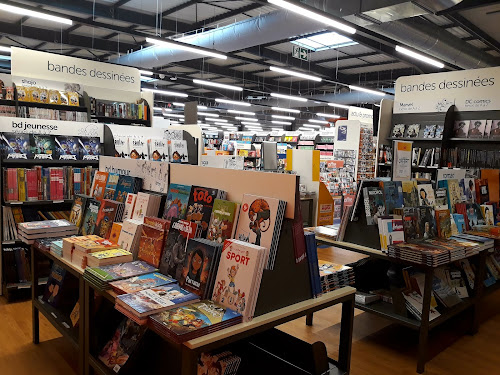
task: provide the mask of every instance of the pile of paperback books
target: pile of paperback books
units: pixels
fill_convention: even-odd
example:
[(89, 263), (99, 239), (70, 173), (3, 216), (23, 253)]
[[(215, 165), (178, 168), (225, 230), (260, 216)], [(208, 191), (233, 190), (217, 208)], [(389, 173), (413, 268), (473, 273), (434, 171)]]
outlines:
[(318, 262), (319, 266), (319, 270), (321, 285), (323, 293), (329, 292), (346, 286), (354, 285), (355, 279), (353, 268), (348, 266), (342, 265), (337, 264), (325, 261), (319, 260)]
[(99, 267), (86, 267), (84, 273), (84, 279), (96, 286), (98, 290), (103, 291), (110, 288), (109, 283), (115, 281), (135, 276), (151, 273), (158, 271), (157, 269), (142, 261), (134, 261), (132, 262), (115, 264)]
[(62, 220), (51, 220), (27, 222), (18, 224), (18, 234), (20, 239), (27, 244), (34, 244), (35, 240), (44, 238), (55, 237), (65, 237), (78, 234), (78, 227), (66, 220), (60, 219)]

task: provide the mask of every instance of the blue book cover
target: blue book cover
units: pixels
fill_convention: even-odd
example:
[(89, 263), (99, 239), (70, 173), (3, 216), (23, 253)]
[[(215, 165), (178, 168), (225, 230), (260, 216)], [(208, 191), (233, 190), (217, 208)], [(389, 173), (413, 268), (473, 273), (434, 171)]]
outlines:
[(466, 229), (465, 219), (464, 218), (463, 214), (453, 214), (453, 218), (457, 227), (459, 233), (463, 233)]
[(113, 200), (114, 198), (118, 182), (120, 175), (115, 173), (109, 173), (108, 179), (106, 185), (104, 194), (103, 199), (108, 199)]
[(141, 290), (152, 288), (173, 283), (176, 283), (176, 280), (168, 276), (167, 276), (157, 272), (153, 273), (136, 276), (131, 277), (126, 279), (116, 281), (109, 284), (118, 294), (126, 294), (133, 293), (137, 292)]
[(170, 184), (165, 205), (163, 217), (164, 219), (171, 220), (172, 218), (185, 219), (186, 217), (187, 206), (190, 198), (191, 186), (176, 184)]
[[(128, 193), (136, 193), (140, 190), (139, 181), (137, 181), (141, 179), (134, 177), (130, 176), (126, 176), (120, 175), (118, 182), (116, 186), (116, 192), (115, 190), (114, 200), (123, 203), (125, 203)], [(108, 181), (109, 184), (109, 178)], [(112, 199), (114, 198), (109, 198)]]
[(73, 176), (74, 190), (74, 194), (78, 194), (83, 193), (82, 190), (82, 169), (80, 168), (73, 168)]
[(399, 181), (385, 181), (381, 183), (383, 190), (385, 202), (386, 210), (386, 214), (393, 214), (395, 208), (402, 208), (404, 204), (402, 187), (402, 183)]
[(45, 200), (49, 200), (50, 198), (50, 169), (48, 168), (42, 168), (42, 177), (43, 195), (43, 199)]

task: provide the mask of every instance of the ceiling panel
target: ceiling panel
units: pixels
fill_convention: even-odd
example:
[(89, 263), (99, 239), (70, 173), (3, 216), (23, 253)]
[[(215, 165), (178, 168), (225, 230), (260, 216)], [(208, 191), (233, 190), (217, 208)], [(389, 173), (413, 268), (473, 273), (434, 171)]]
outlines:
[(190, 91), (190, 92), (199, 93), (201, 94), (206, 93), (212, 92), (213, 91), (203, 88), (196, 88), (191, 90)]
[(229, 84), (234, 84), (240, 82), (236, 79), (231, 78), (227, 77), (223, 77), (225, 78), (221, 78), (213, 79), (214, 82)]
[(171, 66), (173, 67), (169, 67), (166, 69), (168, 72), (183, 73), (193, 73), (197, 72), (197, 70), (190, 68), (178, 66)]
[(189, 77), (200, 79), (211, 79), (219, 76), (217, 74), (213, 74), (200, 72), (201, 73), (190, 74)]
[(251, 53), (245, 52), (239, 52), (235, 54), (235, 55), (250, 59), (255, 60), (261, 60), (262, 58), (262, 57)]
[(284, 78), (280, 78), (276, 79), (276, 81), (283, 82), (296, 82), (309, 81), (309, 80), (305, 78), (295, 77), (282, 77)]
[(496, 2), (498, 3), (492, 5), (474, 8), (464, 11), (459, 13), (482, 30), (491, 37), (495, 39), (500, 43), (500, 34), (499, 30), (500, 18), (500, 3)]
[(283, 75), (283, 74), (278, 72), (272, 71), (266, 71), (264, 72), (256, 73), (255, 75), (263, 77), (278, 77)]
[(343, 68), (351, 66), (355, 66), (359, 65), (368, 64), (367, 62), (359, 59), (353, 58), (350, 59), (338, 60), (327, 62), (317, 64), (319, 65), (328, 68), (334, 69), (338, 67), (339, 68)]
[(463, 39), (461, 38), (466, 38), (471, 36), (471, 35), (460, 27), (451, 27), (453, 28), (448, 28), (447, 31), (457, 37)]
[(205, 62), (216, 65), (220, 66), (224, 66), (237, 64), (240, 60), (235, 59), (231, 58), (223, 59), (215, 58), (211, 58), (209, 59), (205, 59)]
[(328, 59), (333, 59), (335, 58), (347, 56), (346, 54), (342, 52), (337, 49), (330, 49), (328, 50), (313, 52), (309, 53), (309, 57), (310, 61), (316, 61)]
[(169, 89), (178, 90), (187, 90), (192, 88), (193, 86), (186, 85), (182, 84), (175, 84), (171, 86), (169, 86)]
[(293, 49), (293, 44), (290, 42), (286, 42), (278, 44), (277, 44), (265, 47), (274, 51), (275, 51), (283, 53), (291, 53)]
[[(213, 28), (226, 26), (235, 23), (243, 21), (252, 18), (243, 14), (238, 14), (238, 15), (222, 19), (218, 21), (204, 24), (204, 26), (209, 27), (213, 27)], [(207, 19), (208, 22), (211, 19)]]
[(349, 46), (338, 48), (339, 51), (344, 53), (348, 55), (353, 55), (364, 54), (372, 52), (374, 52), (374, 50), (370, 48), (360, 44), (356, 44), (356, 45)]
[(394, 60), (394, 58), (393, 57), (382, 54), (373, 54), (375, 55), (365, 56), (361, 58), (361, 59), (370, 63), (379, 63), (386, 62)]
[(147, 0), (131, 0), (122, 6), (122, 8), (127, 9), (133, 10), (150, 14), (155, 14), (158, 12), (164, 12), (177, 6), (185, 3), (190, 0), (153, 0), (155, 1)]
[(267, 67), (266, 65), (256, 64), (244, 64), (244, 65), (233, 67), (231, 69), (239, 71), (249, 72), (256, 71), (264, 69), (268, 68)]
[(73, 34), (87, 36), (97, 38), (101, 38), (110, 34), (112, 32), (109, 30), (88, 26), (83, 25), (72, 31)]
[(471, 40), (466, 43), (468, 43), (472, 45), (477, 48), (483, 49), (488, 47), (485, 43), (480, 40)]

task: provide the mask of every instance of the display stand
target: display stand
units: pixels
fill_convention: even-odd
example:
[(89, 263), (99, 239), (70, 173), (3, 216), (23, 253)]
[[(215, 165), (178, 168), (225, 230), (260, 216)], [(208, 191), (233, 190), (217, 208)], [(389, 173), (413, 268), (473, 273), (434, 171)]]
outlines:
[[(471, 313), (469, 332), (474, 335), (478, 330), (479, 325), (478, 314), (484, 296), (500, 288), (500, 282), (490, 287), (485, 289), (483, 282), (475, 282), (472, 296), (463, 300), (463, 302), (451, 308), (446, 309), (441, 315), (429, 322), (429, 315), (434, 274), (436, 268), (399, 259), (390, 257), (375, 248), (345, 241), (340, 241), (317, 234), (316, 241), (321, 244), (354, 252), (390, 262), (413, 267), (423, 270), (425, 274), (425, 280), (424, 284), (422, 317), (420, 321), (409, 315), (400, 315), (397, 306), (381, 301), (366, 305), (356, 303), (356, 308), (379, 316), (388, 319), (393, 322), (419, 331), (418, 353), (417, 360), (417, 373), (423, 373), (428, 359), (428, 342), (429, 331), (447, 321), (453, 317), (467, 310)], [(486, 258), (490, 249), (486, 249), (480, 252), (477, 256), (476, 280), (484, 280), (486, 269)], [(356, 224), (353, 228), (359, 228)]]

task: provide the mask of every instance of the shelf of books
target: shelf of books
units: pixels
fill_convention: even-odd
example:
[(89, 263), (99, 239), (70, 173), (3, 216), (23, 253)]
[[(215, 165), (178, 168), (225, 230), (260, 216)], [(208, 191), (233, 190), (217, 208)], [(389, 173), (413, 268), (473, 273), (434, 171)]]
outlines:
[[(298, 195), (298, 179), (296, 175), (220, 169), (214, 174), (212, 169), (199, 166), (156, 162), (157, 170), (168, 171), (168, 184), (150, 185), (150, 180), (158, 179), (142, 166), (146, 161), (101, 156), (99, 170), (95, 174), (89, 194), (78, 194), (74, 197), (69, 220), (51, 220), (19, 224), (19, 235), (24, 243), (31, 244), (36, 261), (33, 265), (33, 280), (38, 280), (44, 258), (53, 263), (44, 293), (33, 292), (33, 307), (52, 316), (49, 320), (72, 341), (78, 340), (78, 349), (84, 356), (86, 369), (98, 374), (131, 373), (140, 368), (162, 369), (167, 360), (172, 373), (197, 374), (201, 365), (230, 368), (230, 373), (252, 373), (256, 361), (262, 353), (273, 354), (276, 369), (295, 371), (297, 367), (311, 373), (324, 373), (331, 369), (343, 374), (349, 371), (354, 300), (353, 275), (350, 267), (343, 270), (342, 281), (321, 279), (313, 234), (303, 234)], [(272, 329), (283, 323), (339, 303), (343, 304), (342, 327), (338, 362), (328, 358), (323, 344), (311, 345)], [(298, 342), (304, 354), (293, 361), (268, 347), (269, 342), (288, 344), (282, 340)], [(78, 335), (72, 327), (76, 324), (52, 315), (70, 317), (75, 314), (75, 298), (80, 301)], [(77, 293), (71, 283), (76, 278), (84, 283)], [(81, 334), (85, 337), (85, 346), (81, 346)]]

